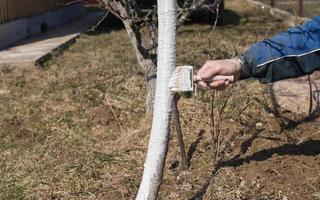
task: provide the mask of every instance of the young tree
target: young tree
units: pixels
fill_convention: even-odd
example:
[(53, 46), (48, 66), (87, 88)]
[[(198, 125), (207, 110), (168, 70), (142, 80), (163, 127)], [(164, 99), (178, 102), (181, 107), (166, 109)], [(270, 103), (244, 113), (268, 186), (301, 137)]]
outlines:
[(147, 156), (144, 167), (144, 171), (140, 187), (137, 198), (139, 200), (145, 199), (152, 200), (156, 199), (161, 182), (165, 160), (167, 152), (170, 128), (171, 109), (173, 97), (169, 90), (169, 80), (175, 67), (176, 53), (175, 55), (176, 43), (176, 11), (175, 0), (158, 0), (158, 20), (159, 24), (158, 47), (158, 60), (157, 81), (153, 121)]
[[(119, 18), (123, 23), (136, 53), (138, 61), (145, 74), (146, 80), (147, 95), (146, 102), (146, 112), (153, 112), (153, 120), (147, 156), (144, 167), (144, 171), (141, 184), (137, 196), (137, 200), (152, 200), (156, 199), (162, 180), (163, 172), (168, 146), (170, 130), (171, 113), (173, 97), (169, 90), (169, 80), (175, 67), (176, 28), (186, 20), (188, 19), (192, 12), (205, 4), (206, 0), (187, 0), (180, 2), (180, 6), (177, 11), (177, 0), (158, 0), (158, 14), (155, 9), (145, 12), (141, 9), (143, 5), (139, 5), (138, 0), (100, 0), (103, 5), (113, 14)], [(221, 0), (215, 0), (217, 4)]]
[[(102, 6), (122, 21), (130, 39), (131, 43), (134, 48), (138, 62), (145, 76), (147, 93), (146, 98), (146, 103), (145, 105), (147, 113), (152, 113), (155, 94), (157, 65), (157, 48), (158, 24), (157, 5), (155, 0), (99, 0)], [(193, 12), (201, 7), (206, 5), (207, 0), (177, 0), (178, 9), (176, 17), (178, 26), (185, 22)], [(213, 2), (212, 6), (215, 6), (221, 2), (221, 0), (209, 0), (209, 2)]]

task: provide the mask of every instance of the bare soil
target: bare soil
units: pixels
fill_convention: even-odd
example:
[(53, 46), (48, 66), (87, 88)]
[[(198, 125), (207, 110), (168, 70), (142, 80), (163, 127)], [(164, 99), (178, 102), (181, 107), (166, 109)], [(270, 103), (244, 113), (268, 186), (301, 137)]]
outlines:
[[(144, 77), (139, 69), (134, 53), (124, 29), (104, 29), (95, 33), (83, 34), (72, 47), (39, 69), (31, 68), (5, 67), (0, 69), (0, 199), (134, 199), (139, 186), (148, 143), (151, 120), (144, 113)], [(159, 199), (188, 199), (198, 192), (206, 182), (210, 182), (202, 199), (294, 199), (320, 199), (320, 130), (318, 117), (301, 116), (287, 112), (275, 113), (270, 97), (268, 85), (263, 85), (255, 81), (243, 81), (230, 88), (232, 94), (225, 111), (222, 126), (222, 143), (228, 141), (228, 145), (223, 152), (224, 158), (218, 171), (212, 177), (212, 145), (210, 117), (211, 91), (200, 91), (198, 96), (188, 99), (183, 99), (179, 104), (183, 129), (190, 161), (190, 169), (186, 172), (182, 171), (179, 164), (179, 149), (174, 131), (172, 132), (163, 183), (160, 190)], [(177, 64), (189, 64), (199, 67), (209, 58), (227, 58), (244, 49), (252, 43), (263, 39), (287, 28), (283, 23), (239, 0), (227, 0), (226, 5), (226, 25), (217, 27), (211, 36), (212, 26), (205, 23), (199, 24), (189, 24), (180, 28), (178, 35)], [(208, 40), (210, 35), (211, 46), (209, 49)]]

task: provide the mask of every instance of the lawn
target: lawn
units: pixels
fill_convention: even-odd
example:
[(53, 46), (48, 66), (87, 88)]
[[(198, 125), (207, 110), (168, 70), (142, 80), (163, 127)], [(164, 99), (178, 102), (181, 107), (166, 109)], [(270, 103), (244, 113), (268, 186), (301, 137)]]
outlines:
[[(285, 10), (293, 14), (298, 15), (299, 13), (299, 0), (275, 0), (275, 7), (281, 9)], [(303, 0), (304, 10), (303, 8), (304, 16), (304, 17), (308, 17), (311, 18), (311, 17), (319, 15), (320, 11), (319, 1), (317, 0)], [(271, 4), (271, 0), (258, 0), (264, 3), (269, 5)]]
[[(103, 28), (95, 33), (82, 34), (75, 44), (40, 68), (4, 67), (0, 69), (0, 194), (1, 199), (134, 199), (140, 183), (148, 142), (151, 121), (149, 116), (145, 116), (144, 105), (145, 88), (144, 79), (125, 31), (117, 28)], [(231, 88), (232, 95), (226, 110), (223, 126), (225, 131), (224, 140), (235, 134), (236, 138), (226, 153), (226, 162), (211, 181), (204, 199), (304, 199), (311, 199), (320, 189), (319, 128), (316, 121), (300, 123), (303, 116), (285, 113), (285, 117), (274, 116), (267, 86), (254, 81), (244, 81)], [(240, 0), (227, 0), (226, 5), (226, 25), (217, 27), (211, 36), (212, 26), (205, 24), (189, 24), (179, 28), (177, 50), (177, 65), (188, 64), (200, 67), (210, 56), (217, 59), (230, 57), (246, 48), (250, 44), (286, 29), (283, 23)], [(211, 91), (202, 91), (199, 95), (191, 99), (184, 99), (180, 102), (181, 118), (187, 146), (195, 146), (189, 172), (184, 172), (179, 167), (179, 151), (174, 130), (172, 134), (166, 164), (163, 184), (160, 191), (159, 199), (186, 199), (196, 193), (210, 175), (212, 167), (212, 150), (210, 130)], [(211, 39), (211, 48), (207, 43)], [(242, 108), (246, 108), (243, 112), (239, 113)]]

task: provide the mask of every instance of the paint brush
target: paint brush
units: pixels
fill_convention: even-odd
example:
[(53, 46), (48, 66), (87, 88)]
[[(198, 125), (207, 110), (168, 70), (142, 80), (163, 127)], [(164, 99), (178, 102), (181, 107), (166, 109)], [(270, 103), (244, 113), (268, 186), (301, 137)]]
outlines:
[(191, 66), (180, 66), (175, 69), (175, 70), (170, 80), (169, 81), (169, 90), (173, 93), (180, 93), (184, 95), (184, 96), (191, 97), (193, 94), (193, 92), (196, 93), (196, 89), (195, 84), (196, 86), (199, 81), (210, 82), (220, 80), (226, 80), (232, 82), (233, 82), (234, 78), (234, 76), (220, 76), (220, 75), (212, 77), (212, 79), (210, 80), (202, 80), (196, 77), (193, 72), (193, 67)]

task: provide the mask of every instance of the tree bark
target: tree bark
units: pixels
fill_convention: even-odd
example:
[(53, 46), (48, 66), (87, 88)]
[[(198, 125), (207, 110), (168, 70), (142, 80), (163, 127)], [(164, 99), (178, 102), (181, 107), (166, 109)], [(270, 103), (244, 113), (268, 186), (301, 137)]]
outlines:
[(170, 93), (168, 85), (171, 76), (175, 67), (176, 30), (176, 9), (175, 0), (158, 0), (158, 21), (159, 25), (158, 44), (157, 81), (155, 99), (153, 120), (149, 143), (148, 152), (144, 166), (144, 170), (141, 184), (137, 196), (137, 200), (155, 200), (159, 190), (163, 175), (163, 170), (168, 148), (170, 129), (171, 113), (173, 97)]
[(145, 105), (146, 113), (151, 113), (153, 112), (155, 96), (156, 86), (156, 77), (155, 77), (148, 80), (147, 78), (146, 83), (146, 92), (147, 92), (145, 101)]
[(157, 71), (155, 62), (152, 58), (149, 52), (142, 45), (141, 37), (140, 33), (134, 26), (130, 20), (123, 20), (123, 23), (126, 29), (127, 33), (134, 48), (139, 65), (143, 68), (145, 76), (146, 86), (146, 93), (147, 91), (146, 99), (145, 103), (146, 113), (152, 113), (153, 111), (154, 100), (155, 96), (156, 80), (156, 71)]

